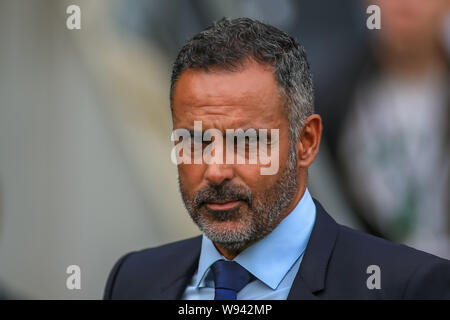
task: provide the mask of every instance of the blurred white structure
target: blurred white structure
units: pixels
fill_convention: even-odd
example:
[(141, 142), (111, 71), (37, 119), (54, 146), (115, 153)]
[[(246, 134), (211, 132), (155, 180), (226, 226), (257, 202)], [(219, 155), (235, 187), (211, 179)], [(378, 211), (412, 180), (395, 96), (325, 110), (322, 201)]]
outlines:
[[(170, 136), (160, 130), (163, 125), (169, 133), (170, 125), (162, 120), (159, 111), (155, 111), (154, 127), (140, 128), (118, 120), (119, 110), (128, 103), (114, 88), (104, 85), (94, 69), (95, 59), (89, 62), (81, 38), (95, 34), (100, 22), (89, 20), (89, 5), (87, 1), (76, 1), (82, 7), (82, 31), (67, 31), (65, 8), (71, 3), (62, 1), (4, 1), (0, 1), (0, 193), (0, 281), (18, 297), (45, 299), (100, 299), (107, 275), (115, 261), (126, 252), (180, 239), (199, 233), (184, 210), (178, 190), (175, 166), (170, 161)], [(73, 264), (80, 265), (82, 274), (81, 290), (66, 290), (66, 267)], [(140, 154), (130, 143), (133, 137), (141, 142), (140, 147), (147, 146)], [(154, 100), (166, 99), (167, 90)], [(105, 5), (104, 1), (95, 1), (97, 5)], [(164, 105), (152, 106), (163, 110)], [(160, 81), (164, 87), (168, 82)]]

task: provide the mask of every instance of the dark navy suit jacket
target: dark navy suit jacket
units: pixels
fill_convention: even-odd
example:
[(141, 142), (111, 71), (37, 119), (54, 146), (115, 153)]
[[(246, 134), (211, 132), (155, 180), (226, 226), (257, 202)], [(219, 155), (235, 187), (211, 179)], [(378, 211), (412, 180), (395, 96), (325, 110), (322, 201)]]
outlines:
[[(450, 299), (450, 261), (401, 245), (392, 243), (338, 224), (330, 217), (319, 203), (315, 201), (317, 209), (316, 221), (300, 267), (287, 299)], [(108, 278), (103, 299), (180, 299), (197, 268), (201, 245), (201, 235), (189, 239), (157, 247), (129, 253), (121, 258), (114, 266)], [(380, 288), (368, 289), (367, 280), (374, 272), (366, 270), (371, 264), (379, 267)]]

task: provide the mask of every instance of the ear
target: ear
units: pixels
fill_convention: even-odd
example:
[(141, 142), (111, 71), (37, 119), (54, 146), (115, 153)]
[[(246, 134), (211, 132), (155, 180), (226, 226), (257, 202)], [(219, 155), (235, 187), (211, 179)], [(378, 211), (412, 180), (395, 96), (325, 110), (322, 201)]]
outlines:
[(316, 157), (317, 153), (318, 153), (321, 139), (322, 127), (322, 122), (321, 117), (317, 114), (313, 114), (306, 119), (305, 123), (302, 128), (296, 147), (297, 157), (297, 163), (300, 168), (308, 168), (312, 163)]

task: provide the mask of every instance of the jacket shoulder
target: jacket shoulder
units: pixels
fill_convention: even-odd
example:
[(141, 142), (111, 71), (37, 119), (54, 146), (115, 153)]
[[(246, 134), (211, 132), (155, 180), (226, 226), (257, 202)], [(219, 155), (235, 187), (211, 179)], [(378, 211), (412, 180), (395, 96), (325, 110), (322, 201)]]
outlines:
[(368, 258), (372, 258), (382, 260), (388, 259), (390, 260), (394, 258), (395, 261), (402, 260), (411, 264), (419, 264), (426, 261), (436, 259), (447, 261), (436, 256), (408, 246), (404, 244), (395, 243), (369, 234), (364, 232), (341, 225), (339, 225), (339, 232), (336, 244), (338, 246), (345, 246), (349, 251), (353, 251), (358, 254)]
[[(333, 272), (343, 279), (355, 279), (354, 284), (360, 288), (352, 288), (359, 292), (367, 292), (369, 297), (377, 296), (381, 298), (397, 299), (408, 298), (412, 299), (441, 298), (450, 299), (450, 261), (410, 247), (406, 245), (394, 243), (345, 226), (339, 225), (339, 230), (329, 267)], [(367, 280), (374, 272), (379, 272), (379, 277), (381, 289), (368, 289)], [(345, 286), (352, 286), (348, 282)]]
[[(201, 236), (190, 238), (155, 247), (130, 252), (122, 256), (114, 265), (108, 277), (104, 292), (103, 299), (116, 299), (122, 297), (127, 297), (136, 295), (130, 291), (137, 292), (140, 288), (144, 289), (143, 283), (148, 284), (144, 287), (151, 290), (151, 284), (157, 286), (163, 281), (169, 279), (172, 274), (175, 276), (180, 270), (184, 264), (188, 268), (196, 255), (200, 253), (201, 240)], [(140, 292), (139, 296), (144, 293)]]

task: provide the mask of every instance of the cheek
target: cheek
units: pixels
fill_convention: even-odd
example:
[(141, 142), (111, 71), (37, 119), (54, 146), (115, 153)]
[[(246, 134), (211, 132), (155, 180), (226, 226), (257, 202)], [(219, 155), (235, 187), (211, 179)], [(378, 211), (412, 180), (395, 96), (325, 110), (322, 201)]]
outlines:
[(192, 190), (196, 189), (201, 183), (203, 177), (204, 169), (202, 165), (187, 164), (179, 164), (178, 167), (178, 171), (180, 182), (185, 190), (191, 193), (191, 189)]
[(270, 166), (270, 164), (266, 165), (259, 164), (255, 165), (245, 164), (247, 165), (235, 165), (234, 168), (237, 177), (240, 180), (254, 192), (259, 193), (269, 189), (270, 187), (274, 185), (281, 176), (286, 167), (290, 149), (288, 132), (286, 130), (281, 131), (280, 138), (278, 145), (278, 156), (279, 160), (278, 162), (279, 168), (276, 174), (270, 175), (261, 175), (261, 169), (265, 167), (266, 168)]
[(279, 157), (280, 169), (284, 168), (285, 165), (290, 151), (290, 146), (289, 137), (287, 136), (283, 136), (280, 138), (279, 151)]
[(261, 170), (262, 166), (258, 165), (235, 165), (235, 171), (237, 175), (244, 185), (251, 189), (252, 193), (257, 194), (261, 194), (265, 190), (271, 186), (276, 182), (279, 173), (274, 175), (262, 175)]
[[(287, 160), (289, 154), (291, 141), (290, 142), (289, 125), (287, 122), (283, 124), (283, 128), (280, 131), (279, 156), (280, 154), (280, 167), (285, 165), (285, 161)], [(292, 143), (296, 144), (296, 141), (292, 141)]]

